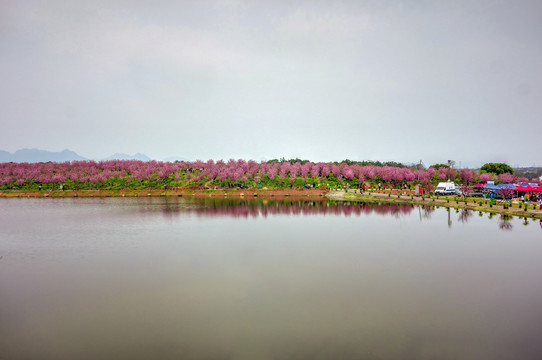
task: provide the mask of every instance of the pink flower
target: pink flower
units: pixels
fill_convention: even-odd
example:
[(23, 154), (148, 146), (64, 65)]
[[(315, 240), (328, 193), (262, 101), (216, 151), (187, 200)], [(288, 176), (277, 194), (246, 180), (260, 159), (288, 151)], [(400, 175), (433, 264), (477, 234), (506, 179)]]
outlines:
[(484, 173), (480, 175), (480, 181), (482, 182), (486, 182), (490, 180), (491, 179), (491, 175), (488, 173)]

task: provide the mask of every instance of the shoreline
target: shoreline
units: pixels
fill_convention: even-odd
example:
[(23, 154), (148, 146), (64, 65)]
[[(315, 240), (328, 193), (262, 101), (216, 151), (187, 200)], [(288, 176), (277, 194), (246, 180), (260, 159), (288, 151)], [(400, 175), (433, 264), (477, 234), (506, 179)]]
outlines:
[(351, 190), (347, 192), (343, 191), (318, 189), (227, 189), (207, 190), (173, 189), (169, 190), (157, 189), (121, 189), (117, 190), (75, 190), (33, 191), (6, 190), (0, 191), (0, 198), (95, 198), (118, 197), (182, 197), (205, 198), (228, 198), (247, 199), (252, 198), (275, 199), (283, 199), (287, 198), (321, 200), (326, 199), (340, 201), (373, 202), (438, 206), (507, 215), (508, 216), (526, 217), (534, 219), (542, 219), (542, 210), (538, 209), (509, 208), (504, 209), (502, 205), (488, 205), (469, 202), (431, 198), (425, 198), (418, 196), (396, 194), (388, 195), (388, 193), (368, 192), (360, 194)]
[(359, 193), (339, 191), (330, 191), (325, 195), (329, 200), (346, 201), (373, 202), (387, 203), (423, 205), (460, 209), (505, 215), (510, 216), (515, 216), (523, 218), (542, 219), (542, 212), (539, 208), (535, 209), (511, 208), (504, 209), (502, 205), (497, 205), (482, 204), (460, 201), (430, 198), (424, 198), (420, 196), (402, 195), (394, 195), (388, 196), (388, 193)]
[(288, 197), (322, 199), (328, 190), (318, 189), (222, 189), (212, 190), (170, 189), (166, 190), (162, 189), (146, 189), (93, 190), (78, 190), (30, 191), (6, 190), (0, 191), (0, 198), (77, 198), (110, 197), (183, 197), (206, 198), (283, 198)]

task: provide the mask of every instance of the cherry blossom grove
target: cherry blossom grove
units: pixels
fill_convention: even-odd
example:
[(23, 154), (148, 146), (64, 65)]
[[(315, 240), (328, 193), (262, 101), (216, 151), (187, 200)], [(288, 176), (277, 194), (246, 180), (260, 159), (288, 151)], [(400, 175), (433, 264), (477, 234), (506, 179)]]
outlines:
[[(23, 189), (54, 188), (61, 184), (65, 189), (146, 187), (179, 186), (229, 186), (254, 187), (258, 186), (279, 187), (293, 186), (300, 187), (306, 184), (317, 186), (358, 186), (364, 182), (375, 184), (380, 183), (392, 186), (401, 186), (408, 183), (419, 183), (426, 184), (447, 179), (454, 179), (466, 183), (477, 180), (484, 181), (491, 179), (489, 174), (479, 175), (472, 170), (464, 169), (457, 171), (445, 168), (421, 170), (410, 168), (339, 163), (261, 162), (229, 159), (231, 160), (180, 162), (167, 162), (128, 160), (55, 162), (41, 163), (0, 163), (0, 189)], [(512, 174), (504, 174), (499, 177), (502, 181), (511, 181), (516, 179)]]

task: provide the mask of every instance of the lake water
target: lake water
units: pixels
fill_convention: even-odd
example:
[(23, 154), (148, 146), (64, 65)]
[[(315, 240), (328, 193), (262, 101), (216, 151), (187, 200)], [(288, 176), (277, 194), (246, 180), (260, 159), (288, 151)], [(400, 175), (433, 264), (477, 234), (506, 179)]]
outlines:
[(503, 220), (498, 216), (417, 207), (302, 201), (228, 201), (175, 198), (100, 198), (92, 199), (0, 199), (0, 359), (418, 359), (542, 359), (542, 230), (539, 221)]

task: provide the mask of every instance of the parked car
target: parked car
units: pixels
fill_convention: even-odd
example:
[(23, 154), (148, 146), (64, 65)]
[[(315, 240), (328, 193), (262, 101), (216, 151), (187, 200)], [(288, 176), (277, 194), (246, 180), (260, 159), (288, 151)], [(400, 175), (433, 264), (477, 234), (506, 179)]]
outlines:
[(453, 182), (442, 182), (437, 185), (437, 186), (435, 190), (435, 194), (438, 195), (461, 195), (461, 192), (458, 185), (457, 185)]

